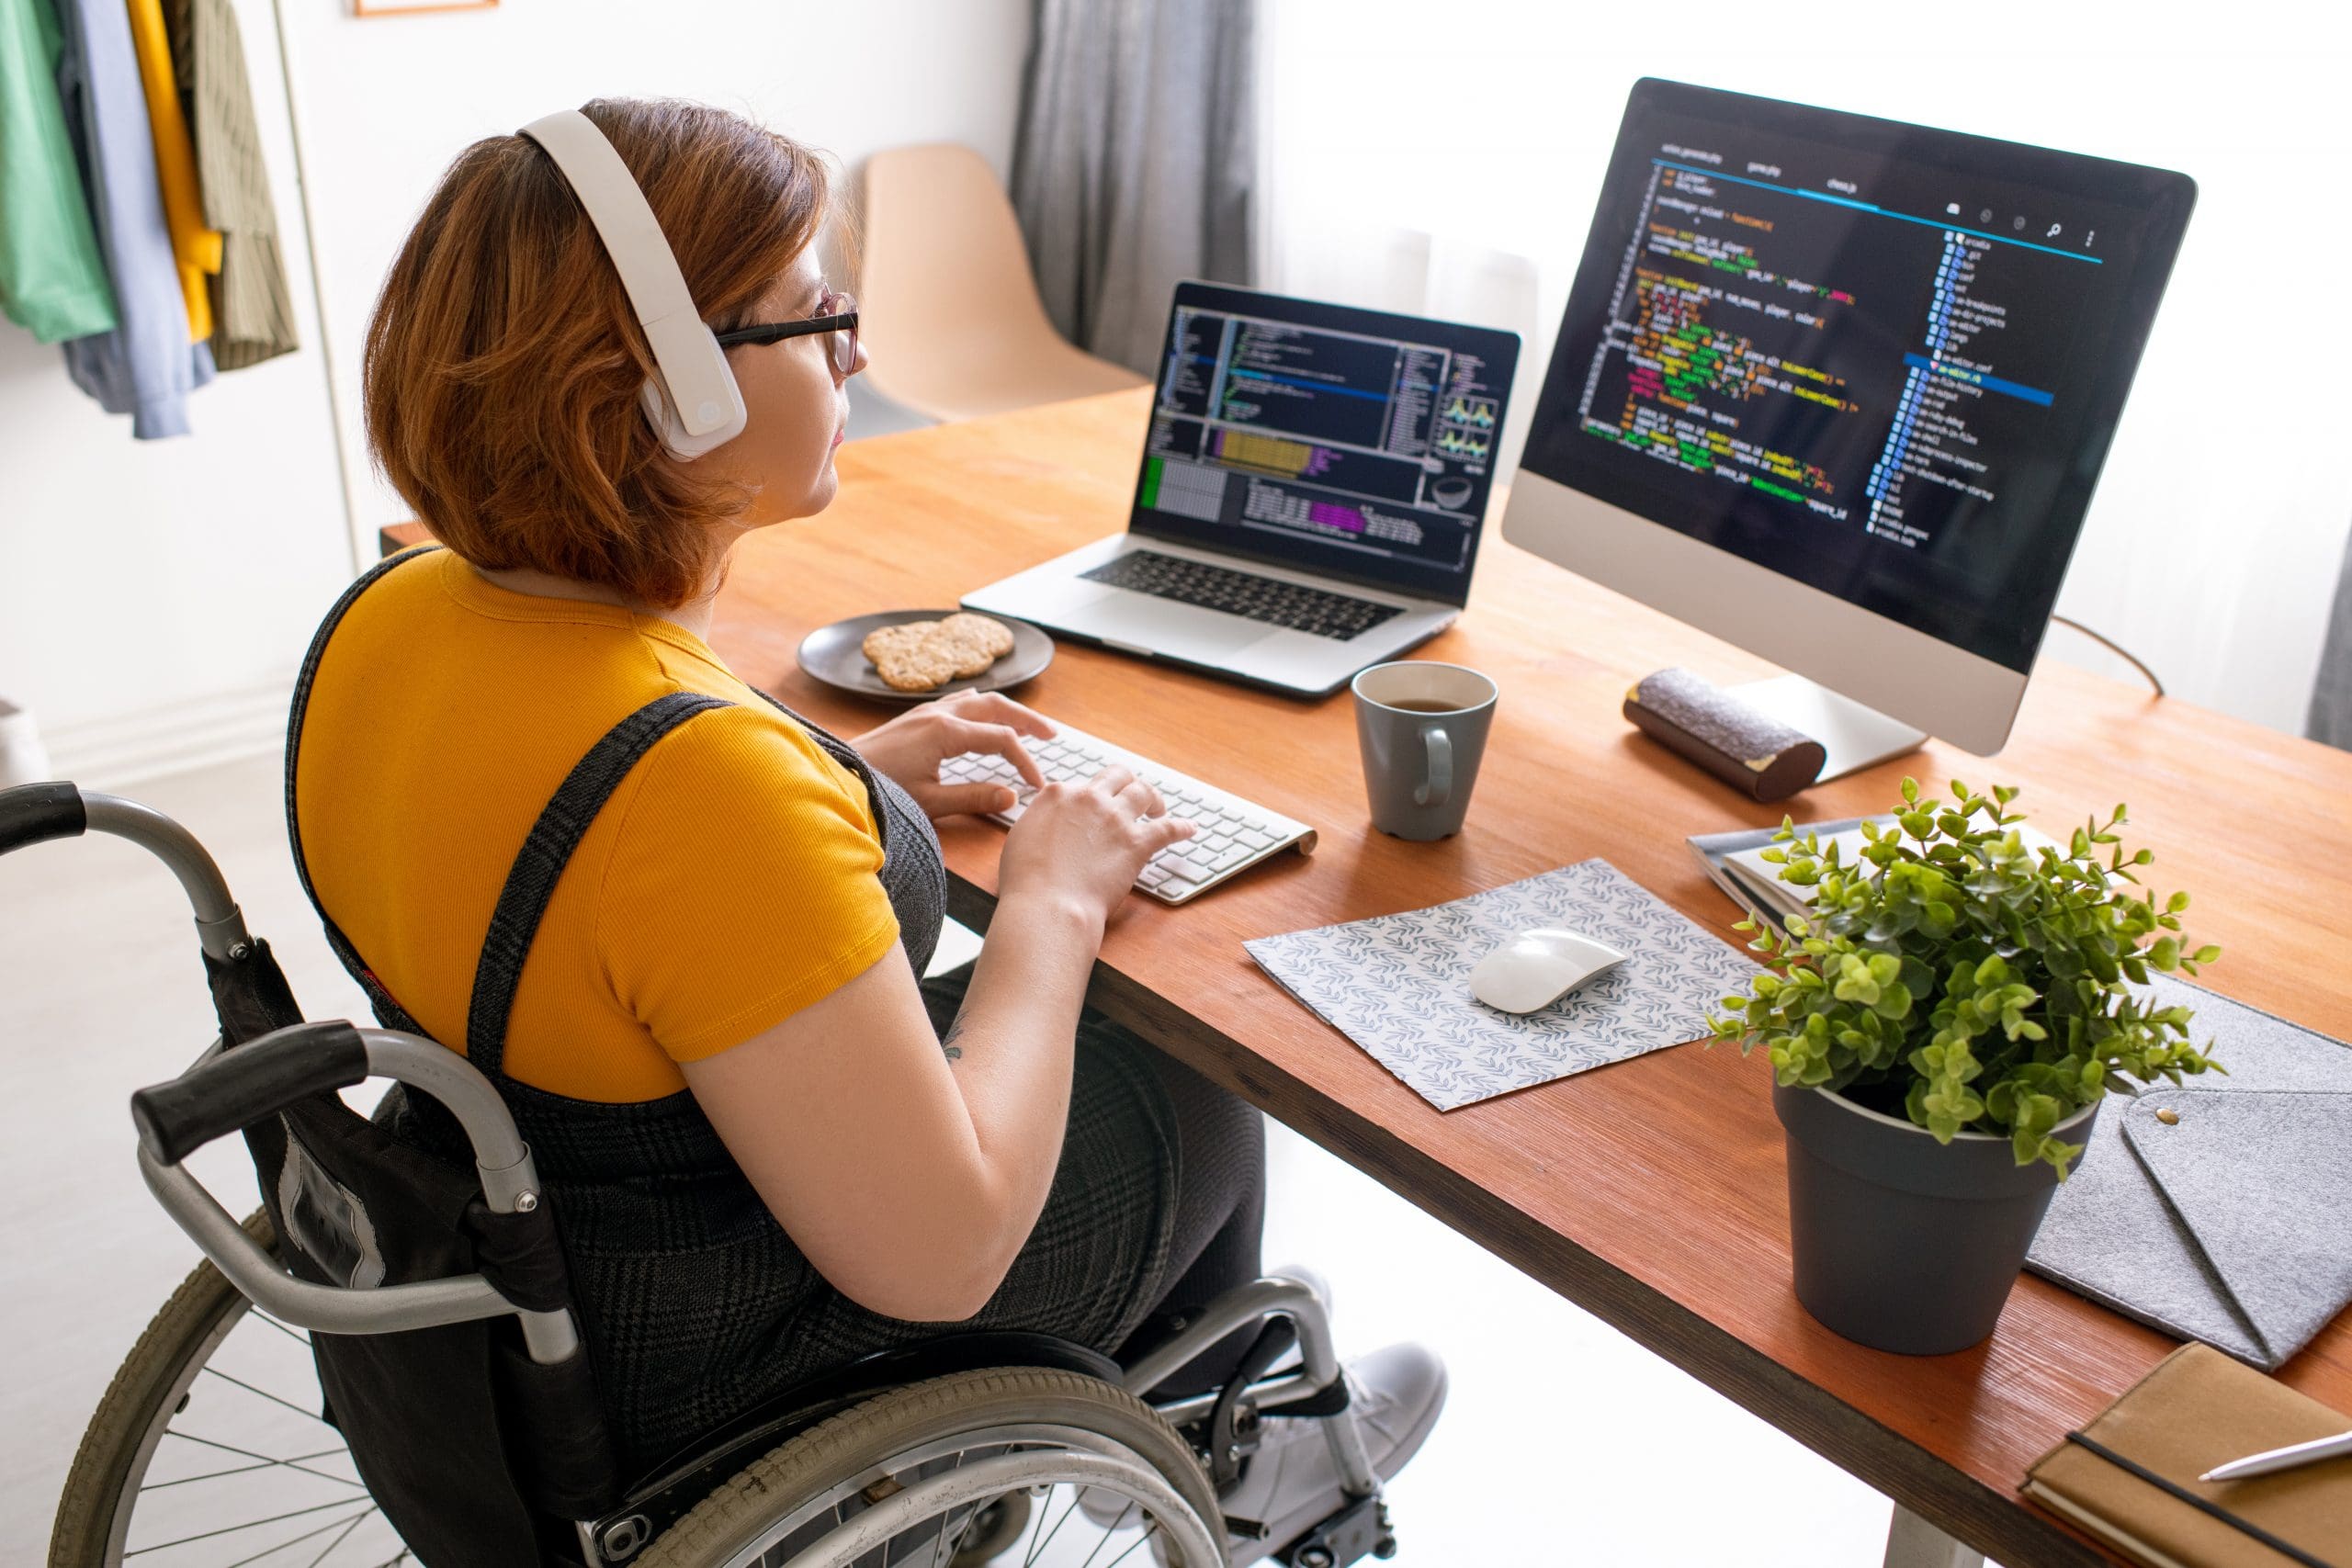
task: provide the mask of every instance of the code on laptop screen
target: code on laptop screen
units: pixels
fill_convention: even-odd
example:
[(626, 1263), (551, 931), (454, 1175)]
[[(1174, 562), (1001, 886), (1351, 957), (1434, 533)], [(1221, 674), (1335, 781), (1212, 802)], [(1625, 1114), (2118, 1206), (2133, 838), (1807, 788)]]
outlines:
[(1465, 599), (1519, 343), (1514, 333), (1188, 283), (1178, 288), (1157, 386), (1154, 412), (1136, 502), (1136, 530), (1461, 604)]

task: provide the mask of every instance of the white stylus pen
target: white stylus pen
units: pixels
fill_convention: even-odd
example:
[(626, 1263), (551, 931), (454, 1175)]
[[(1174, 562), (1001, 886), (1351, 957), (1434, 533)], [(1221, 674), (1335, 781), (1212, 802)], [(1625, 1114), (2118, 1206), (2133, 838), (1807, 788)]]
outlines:
[(2247, 1456), (2219, 1466), (2198, 1478), (2204, 1483), (2220, 1482), (2265, 1474), (2340, 1456), (2352, 1455), (2352, 1431), (2336, 1436), (2314, 1439)]

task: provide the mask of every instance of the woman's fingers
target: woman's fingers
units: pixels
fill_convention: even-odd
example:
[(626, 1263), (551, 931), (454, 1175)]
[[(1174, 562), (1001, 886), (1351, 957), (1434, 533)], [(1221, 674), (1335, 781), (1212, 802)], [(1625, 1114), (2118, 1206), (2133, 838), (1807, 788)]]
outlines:
[(1164, 802), (1156, 787), (1143, 778), (1136, 777), (1116, 792), (1114, 797), (1124, 806), (1131, 807), (1138, 817), (1159, 817), (1166, 811)]
[(1043, 787), (1046, 782), (1043, 773), (1013, 728), (1005, 725), (977, 722), (968, 718), (959, 718), (953, 737), (960, 745), (959, 751), (999, 756), (1009, 761), (1033, 787)]
[(1015, 792), (1009, 785), (989, 783), (939, 784), (921, 802), (927, 813), (934, 818), (958, 814), (984, 815), (1009, 809), (1016, 801)]
[(957, 702), (960, 716), (976, 721), (1002, 725), (1019, 733), (1040, 739), (1052, 739), (1057, 732), (1053, 725), (1040, 715), (1013, 700), (995, 693), (964, 694)]
[(1167, 815), (1148, 817), (1138, 823), (1138, 829), (1143, 841), (1148, 846), (1146, 860), (1171, 845), (1193, 837), (1197, 830), (1196, 824), (1188, 819)]

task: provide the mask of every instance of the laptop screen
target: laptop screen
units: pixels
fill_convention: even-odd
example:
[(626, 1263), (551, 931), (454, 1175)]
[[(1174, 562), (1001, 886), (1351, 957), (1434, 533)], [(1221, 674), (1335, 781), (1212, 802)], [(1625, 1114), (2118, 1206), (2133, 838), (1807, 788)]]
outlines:
[(1131, 531), (1458, 604), (1465, 602), (1519, 344), (1516, 333), (1197, 283), (1178, 286), (1158, 378), (1155, 406), (1130, 526)]

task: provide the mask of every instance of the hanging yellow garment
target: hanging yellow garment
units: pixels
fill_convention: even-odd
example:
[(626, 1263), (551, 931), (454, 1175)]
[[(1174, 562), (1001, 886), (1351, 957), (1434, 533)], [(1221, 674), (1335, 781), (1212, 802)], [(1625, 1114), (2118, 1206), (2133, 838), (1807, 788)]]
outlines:
[(213, 316), (206, 278), (221, 271), (223, 234), (207, 227), (193, 145), (177, 92), (161, 0), (129, 0), (129, 18), (150, 118), (164, 208), (189, 319), (190, 342), (204, 342), (213, 335)]

